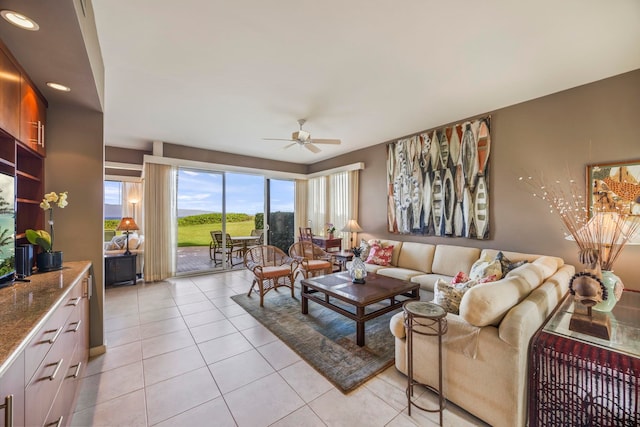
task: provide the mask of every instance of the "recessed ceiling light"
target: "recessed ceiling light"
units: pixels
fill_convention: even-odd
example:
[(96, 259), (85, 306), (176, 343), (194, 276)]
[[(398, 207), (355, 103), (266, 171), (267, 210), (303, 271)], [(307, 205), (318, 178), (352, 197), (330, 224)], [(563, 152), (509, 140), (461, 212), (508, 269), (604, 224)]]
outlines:
[(29, 18), (19, 13), (9, 10), (1, 10), (0, 14), (3, 18), (12, 24), (16, 26), (26, 30), (35, 31), (39, 30), (39, 26), (36, 22)]
[(64, 85), (58, 83), (52, 82), (47, 82), (46, 85), (49, 86), (49, 87), (59, 91), (68, 92), (71, 90), (70, 88)]

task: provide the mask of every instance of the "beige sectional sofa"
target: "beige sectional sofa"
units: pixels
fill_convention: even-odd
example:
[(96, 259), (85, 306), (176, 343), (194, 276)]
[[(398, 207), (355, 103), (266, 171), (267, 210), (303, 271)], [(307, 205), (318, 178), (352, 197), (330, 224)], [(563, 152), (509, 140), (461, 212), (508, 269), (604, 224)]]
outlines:
[[(565, 265), (561, 258), (503, 251), (504, 255), (511, 261), (528, 260), (525, 264), (510, 271), (500, 280), (473, 286), (462, 297), (459, 314), (447, 313), (448, 329), (443, 342), (443, 387), (446, 398), (493, 426), (526, 426), (527, 355), (530, 339), (567, 292), (569, 280), (575, 271), (573, 266)], [(422, 291), (432, 291), (438, 279), (449, 281), (460, 271), (468, 273), (475, 261), (481, 258), (495, 258), (498, 250), (383, 240), (382, 245), (394, 245), (391, 266), (367, 265), (367, 269), (379, 274), (420, 283)], [(437, 387), (437, 342), (435, 338), (416, 335), (414, 339), (414, 375), (418, 381)], [(396, 368), (407, 374), (406, 339), (402, 313), (398, 313), (391, 320), (390, 327), (395, 339), (396, 356), (395, 360)], [(432, 293), (422, 292), (421, 300), (430, 299)]]

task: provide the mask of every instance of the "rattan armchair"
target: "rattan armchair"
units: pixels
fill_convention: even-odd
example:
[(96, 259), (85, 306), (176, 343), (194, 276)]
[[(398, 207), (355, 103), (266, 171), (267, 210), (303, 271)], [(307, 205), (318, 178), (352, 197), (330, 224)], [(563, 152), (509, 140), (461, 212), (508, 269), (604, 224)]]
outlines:
[(298, 261), (290, 257), (277, 247), (269, 245), (262, 245), (251, 248), (246, 252), (244, 260), (245, 267), (254, 274), (254, 278), (247, 296), (251, 296), (252, 291), (257, 291), (260, 296), (260, 306), (262, 307), (264, 303), (264, 295), (269, 291), (283, 286), (291, 288), (291, 296), (294, 297), (294, 288), (295, 278), (294, 274), (298, 266)]
[(289, 248), (289, 256), (298, 261), (299, 265), (295, 275), (302, 274), (304, 278), (308, 278), (318, 274), (331, 274), (333, 270), (333, 259), (331, 255), (318, 246), (309, 241), (300, 241), (293, 244)]

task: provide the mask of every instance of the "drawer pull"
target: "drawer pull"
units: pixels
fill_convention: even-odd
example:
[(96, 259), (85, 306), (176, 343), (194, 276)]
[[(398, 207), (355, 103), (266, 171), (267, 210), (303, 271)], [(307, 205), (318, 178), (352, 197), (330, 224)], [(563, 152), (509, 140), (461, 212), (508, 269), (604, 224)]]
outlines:
[(72, 377), (75, 378), (78, 378), (82, 363), (83, 362), (79, 362), (75, 367), (76, 368), (74, 374), (70, 376)]
[(70, 323), (70, 325), (76, 325), (74, 329), (69, 331), (70, 332), (78, 332), (79, 329), (82, 322), (82, 320), (78, 320), (80, 321)]
[(53, 372), (48, 378), (52, 382), (55, 378), (61, 366), (64, 359), (60, 359), (56, 364), (56, 366)]
[(64, 417), (63, 418), (62, 414), (58, 420), (48, 424), (45, 426), (53, 426), (58, 427), (62, 426), (62, 422)]
[(0, 409), (4, 409), (5, 412), (4, 417), (4, 422), (5, 426), (9, 427), (13, 427), (13, 395), (7, 395), (4, 400), (4, 404), (0, 405)]
[(63, 329), (61, 326), (60, 328), (53, 330), (47, 330), (46, 333), (51, 333), (55, 332), (55, 335), (50, 339), (48, 341), (49, 344), (53, 344), (58, 338)]
[(77, 297), (75, 298), (70, 300), (68, 304), (66, 305), (71, 305), (76, 306), (78, 305), (81, 299), (81, 297)]

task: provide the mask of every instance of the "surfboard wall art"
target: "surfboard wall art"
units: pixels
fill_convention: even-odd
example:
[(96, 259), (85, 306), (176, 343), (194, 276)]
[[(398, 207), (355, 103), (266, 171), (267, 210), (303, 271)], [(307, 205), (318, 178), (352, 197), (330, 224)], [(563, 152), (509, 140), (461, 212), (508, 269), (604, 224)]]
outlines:
[(477, 239), (488, 239), (490, 234), (489, 184), (489, 173), (491, 146), (491, 116), (486, 117), (424, 132), (392, 142), (387, 146), (388, 231), (397, 234), (416, 234), (436, 236), (463, 237)]

